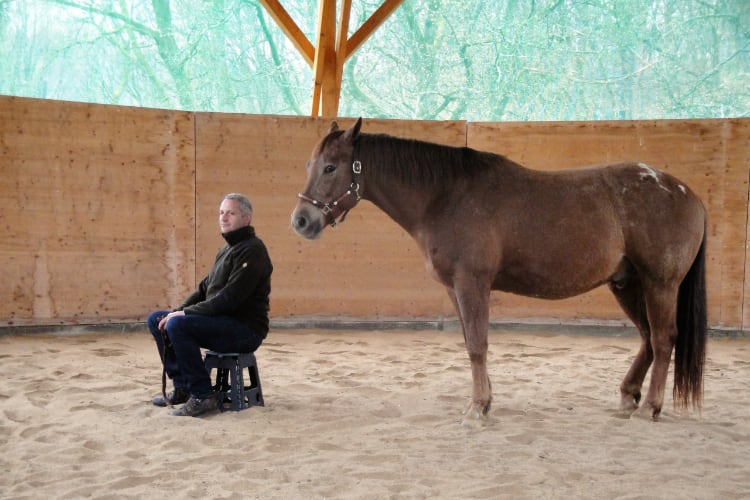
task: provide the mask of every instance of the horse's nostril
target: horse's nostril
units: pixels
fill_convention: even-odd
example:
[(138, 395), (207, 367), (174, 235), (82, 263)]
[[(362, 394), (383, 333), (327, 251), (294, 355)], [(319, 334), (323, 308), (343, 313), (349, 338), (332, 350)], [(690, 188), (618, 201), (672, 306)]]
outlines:
[(307, 225), (307, 221), (305, 217), (299, 216), (295, 219), (295, 224), (297, 228), (303, 228)]

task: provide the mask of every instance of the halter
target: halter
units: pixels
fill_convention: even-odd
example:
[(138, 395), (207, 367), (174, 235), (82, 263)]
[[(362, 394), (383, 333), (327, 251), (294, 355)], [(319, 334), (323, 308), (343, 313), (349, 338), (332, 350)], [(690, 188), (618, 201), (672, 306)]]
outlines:
[[(352, 164), (352, 181), (346, 192), (333, 201), (326, 203), (321, 202), (310, 197), (302, 193), (298, 193), (298, 198), (302, 200), (310, 203), (321, 210), (325, 217), (327, 224), (333, 227), (343, 222), (348, 213), (357, 203), (361, 198), (359, 191), (360, 187), (359, 182), (359, 176), (362, 170), (361, 164), (359, 160), (355, 160)], [(349, 207), (343, 206), (341, 202), (354, 194), (355, 200)]]

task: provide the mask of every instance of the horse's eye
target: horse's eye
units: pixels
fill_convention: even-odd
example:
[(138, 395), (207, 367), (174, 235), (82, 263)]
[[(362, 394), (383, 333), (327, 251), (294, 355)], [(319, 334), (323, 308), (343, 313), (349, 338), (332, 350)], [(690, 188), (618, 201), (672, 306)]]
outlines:
[(336, 166), (332, 164), (329, 164), (325, 166), (323, 171), (324, 171), (325, 174), (329, 174), (335, 171), (336, 170)]

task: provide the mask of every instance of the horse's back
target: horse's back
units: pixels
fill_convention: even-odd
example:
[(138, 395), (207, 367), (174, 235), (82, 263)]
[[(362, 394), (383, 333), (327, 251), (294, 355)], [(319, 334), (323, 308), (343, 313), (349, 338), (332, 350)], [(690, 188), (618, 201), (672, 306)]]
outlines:
[(627, 251), (638, 239), (637, 245), (651, 243), (668, 249), (671, 245), (685, 246), (685, 240), (696, 241), (691, 237), (685, 237), (685, 233), (695, 233), (700, 244), (707, 214), (701, 200), (684, 182), (669, 174), (643, 163), (619, 163), (615, 164), (549, 172), (526, 170), (528, 188), (520, 184), (508, 186), (513, 196), (525, 197), (524, 206), (531, 217), (540, 222), (530, 224), (548, 230), (570, 231), (571, 236), (583, 237), (586, 232), (597, 238), (621, 239)]

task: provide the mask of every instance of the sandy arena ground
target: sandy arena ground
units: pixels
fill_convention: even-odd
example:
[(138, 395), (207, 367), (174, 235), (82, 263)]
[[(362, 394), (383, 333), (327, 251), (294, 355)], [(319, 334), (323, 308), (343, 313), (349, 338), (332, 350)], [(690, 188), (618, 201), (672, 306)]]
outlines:
[(211, 498), (314, 499), (447, 498), (750, 499), (750, 339), (710, 339), (702, 412), (677, 413), (672, 409), (671, 372), (663, 417), (657, 424), (643, 417), (625, 418), (617, 412), (620, 382), (637, 350), (637, 337), (563, 335), (541, 329), (534, 332), (495, 331), (490, 334), (490, 370), (494, 399), (489, 421), (479, 429), (460, 426), (460, 412), (471, 393), (469, 363), (459, 331), (383, 331), (273, 330), (257, 354), (266, 406), (196, 418), (176, 418), (149, 403), (160, 390), (160, 362), (149, 334), (144, 332), (71, 335), (0, 335), (0, 468), (0, 498)]

